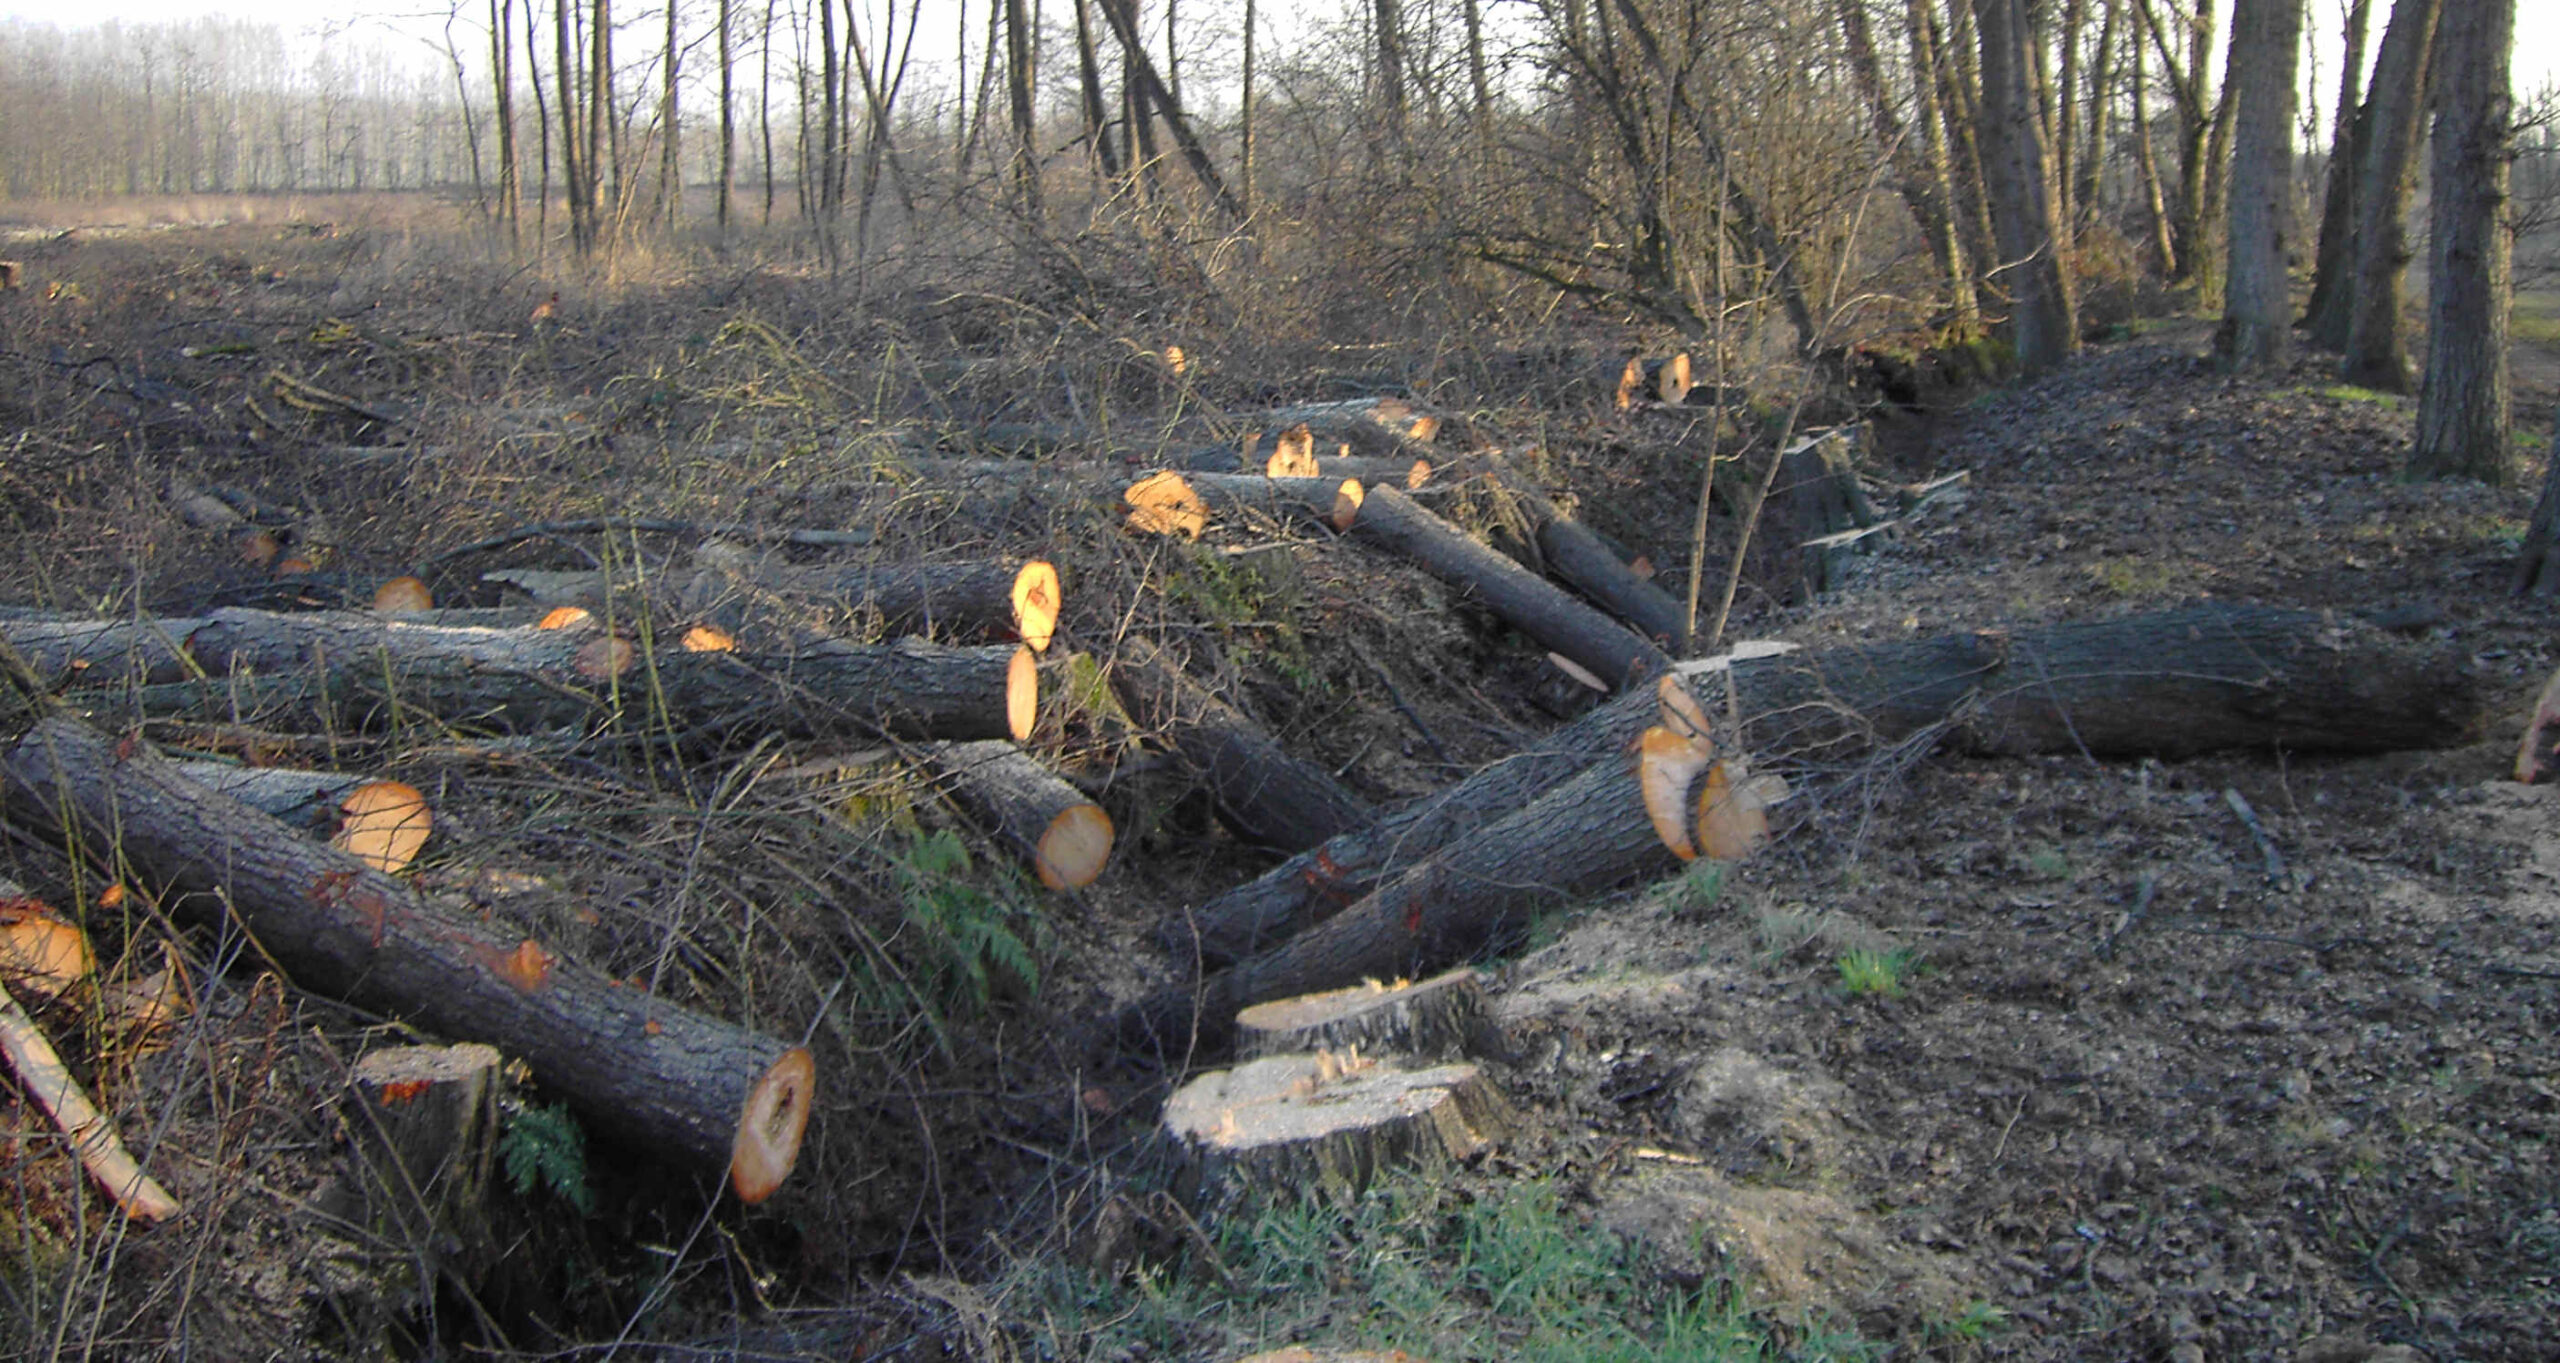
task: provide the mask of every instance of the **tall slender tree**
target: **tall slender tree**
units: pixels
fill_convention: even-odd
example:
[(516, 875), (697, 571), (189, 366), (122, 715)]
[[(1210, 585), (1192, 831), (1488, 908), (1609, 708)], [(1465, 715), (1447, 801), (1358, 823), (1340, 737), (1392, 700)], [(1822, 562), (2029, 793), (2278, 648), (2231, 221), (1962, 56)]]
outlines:
[(2445, 11), (2439, 40), (2440, 92), (2430, 151), (2429, 343), (2409, 474), (2412, 478), (2466, 477), (2501, 486), (2514, 476), (2509, 437), (2511, 394), (2508, 355), (2512, 239), (2505, 218), (2509, 197), (2513, 110), (2510, 77), (2516, 0), (2464, 0)]
[(2010, 333), (2022, 369), (2031, 374), (2049, 368), (2077, 349), (2075, 306), (2066, 259), (2067, 245), (2058, 230), (2056, 195), (2032, 88), (2031, 35), (2024, 0), (1977, 0), (1975, 16), (1980, 35), (1986, 176), (2011, 300)]
[(2218, 355), (2234, 368), (2277, 369), (2290, 357), (2291, 307), (2286, 257), (2292, 234), (2292, 141), (2294, 129), (2296, 74), (2304, 0), (2236, 0), (2233, 12), (2232, 62), (2237, 124), (2235, 162), (2231, 174), (2236, 188), (2230, 216), (2228, 286), (2223, 320), (2215, 342)]
[(2396, 0), (2381, 45), (2368, 99), (2371, 128), (2356, 188), (2356, 228), (2341, 375), (2351, 384), (2403, 394), (2412, 386), (2402, 315), (2402, 285), (2409, 256), (2404, 228), (2423, 120), (2439, 0)]
[(2350, 0), (2344, 18), (2340, 81), (2329, 148), (2311, 294), (2302, 324), (2313, 339), (2331, 348), (2343, 347), (2347, 325), (2345, 276), (2351, 257), (2350, 239), (2354, 222), (2356, 171), (2370, 133), (2362, 96), (2366, 43), (2373, 0)]

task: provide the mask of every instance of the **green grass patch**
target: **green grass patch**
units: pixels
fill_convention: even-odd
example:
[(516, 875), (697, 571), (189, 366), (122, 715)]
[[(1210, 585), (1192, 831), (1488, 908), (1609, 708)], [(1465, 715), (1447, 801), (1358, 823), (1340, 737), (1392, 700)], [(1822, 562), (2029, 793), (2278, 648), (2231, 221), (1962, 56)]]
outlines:
[(2374, 405), (2393, 411), (2405, 410), (2409, 400), (2403, 396), (2348, 384), (2334, 384), (2310, 391), (2315, 396), (2334, 402)]
[(1870, 997), (1902, 998), (1917, 964), (1915, 955), (1907, 949), (1880, 950), (1854, 949), (1842, 954), (1835, 963), (1843, 992), (1851, 998)]
[(2108, 594), (2125, 599), (2146, 599), (2160, 597), (2170, 591), (2176, 572), (2170, 564), (2132, 557), (2104, 559), (2090, 565), (2088, 571), (2095, 584)]
[(1723, 1360), (1862, 1360), (1882, 1357), (1881, 1349), (1854, 1336), (1770, 1321), (1751, 1312), (1730, 1280), (1684, 1289), (1663, 1277), (1645, 1249), (1584, 1218), (1554, 1181), (1536, 1180), (1487, 1189), (1454, 1187), (1445, 1175), (1397, 1174), (1381, 1180), (1348, 1206), (1324, 1198), (1250, 1202), (1215, 1222), (1210, 1233), (1225, 1274), (1197, 1265), (1148, 1265), (1111, 1277), (1048, 1259), (1026, 1263), (1002, 1292), (1017, 1319), (1037, 1322), (1027, 1343), (1036, 1356), (1072, 1363), (1126, 1358), (1217, 1359), (1289, 1344), (1403, 1350), (1431, 1359), (1502, 1359), (1509, 1363), (1719, 1363)]

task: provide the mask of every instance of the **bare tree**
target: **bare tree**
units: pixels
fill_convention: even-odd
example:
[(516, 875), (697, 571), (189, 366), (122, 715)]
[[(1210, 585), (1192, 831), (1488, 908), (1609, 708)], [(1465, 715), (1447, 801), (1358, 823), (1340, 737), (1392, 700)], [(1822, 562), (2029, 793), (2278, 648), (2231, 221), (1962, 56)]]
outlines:
[(514, 33), (513, 0), (489, 0), (493, 103), (499, 149), (499, 180), (497, 210), (507, 232), (511, 252), (520, 250), (521, 159), (517, 141), (514, 102)]
[[(1904, 122), (1886, 85), (1871, 30), (1866, 0), (1838, 0), (1838, 9), (1851, 75), (1868, 107), (1875, 138), (1893, 168), (1896, 188), (1929, 249), (1937, 274), (1948, 288), (1951, 306), (1961, 323), (1971, 325), (1978, 311), (1968, 264), (1950, 213), (1943, 162), (1934, 155), (1939, 149), (1938, 137), (1915, 138)], [(1920, 118), (1926, 127), (1929, 113), (1924, 110)], [(1919, 90), (1925, 99), (1929, 89), (1924, 83)]]
[(2330, 348), (2343, 348), (2348, 323), (2346, 274), (2351, 258), (2351, 236), (2355, 219), (2356, 172), (2371, 132), (2361, 93), (2372, 0), (2350, 0), (2344, 18), (2340, 87), (2334, 116), (2316, 253), (2313, 284), (2303, 323), (2312, 340)]
[(2232, 67), (2237, 107), (2237, 145), (2231, 179), (2237, 185), (2230, 215), (2228, 288), (2224, 317), (2215, 341), (2218, 355), (2233, 368), (2278, 369), (2290, 358), (2291, 307), (2286, 256), (2292, 233), (2292, 154), (2296, 74), (2304, 0), (2236, 0), (2233, 15)]
[(1005, 0), (1008, 84), (1014, 141), (1013, 185), (1023, 210), (1035, 219), (1041, 214), (1038, 149), (1036, 144), (1034, 39), (1027, 0)]
[(2341, 373), (2348, 382), (2393, 393), (2410, 391), (2410, 367), (2403, 330), (2401, 285), (2409, 257), (2405, 234), (2405, 220), (2426, 97), (2431, 48), (2439, 9), (2438, 0), (2396, 0), (2378, 55), (2369, 98), (2370, 139), (2357, 174), (2354, 262), (2349, 278), (2348, 322)]
[(718, 100), (719, 104), (719, 153), (715, 218), (721, 237), (725, 242), (731, 223), (735, 145), (732, 37), (733, 17), (732, 0), (718, 0), (717, 19)]
[(2442, 75), (2430, 157), (2429, 343), (2415, 441), (2407, 471), (2411, 479), (2464, 477), (2502, 486), (2514, 476), (2509, 440), (2511, 391), (2508, 358), (2512, 242), (2505, 216), (2509, 195), (2513, 102), (2509, 84), (2516, 0), (2469, 0), (2449, 7), (2440, 24), (2438, 63)]
[(1981, 45), (1986, 177), (2011, 301), (2010, 331), (2020, 366), (2030, 374), (2053, 366), (2078, 348), (2075, 311), (2065, 259), (2066, 245), (2057, 231), (2055, 191), (2031, 84), (2030, 34), (2023, 0), (1977, 0), (1976, 13)]

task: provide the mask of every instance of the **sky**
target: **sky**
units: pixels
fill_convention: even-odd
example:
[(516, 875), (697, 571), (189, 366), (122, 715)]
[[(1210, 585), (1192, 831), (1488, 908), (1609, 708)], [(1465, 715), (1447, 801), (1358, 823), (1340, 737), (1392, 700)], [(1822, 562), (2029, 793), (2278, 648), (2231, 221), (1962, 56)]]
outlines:
[[(318, 32), (327, 24), (382, 37), (386, 50), (397, 51), (405, 42), (437, 43), (447, 6), (428, 0), (409, 5), (342, 0), (87, 0), (76, 10), (83, 24), (117, 21), (131, 23), (180, 21), (208, 15), (229, 14), (276, 24), (290, 32)], [(2515, 89), (2522, 95), (2560, 82), (2560, 4), (2550, 0), (2519, 0), (2513, 64)], [(2308, 92), (2313, 105), (2325, 115), (2334, 105), (2339, 64), (2337, 47), (2345, 0), (2308, 0), (2308, 16), (2319, 37), (2316, 72), (2321, 88)], [(0, 0), (0, 18), (68, 26), (60, 0), (40, 4), (25, 0)], [(2389, 9), (2388, 0), (2373, 0), (2374, 15), (2365, 59), (2369, 63)], [(940, 55), (923, 50), (946, 31), (944, 24), (928, 24), (916, 55), (928, 63)], [(484, 0), (456, 0), (468, 14), (486, 14)], [(931, 0), (930, 9), (944, 13), (955, 0)], [(646, 7), (655, 0), (624, 0)]]

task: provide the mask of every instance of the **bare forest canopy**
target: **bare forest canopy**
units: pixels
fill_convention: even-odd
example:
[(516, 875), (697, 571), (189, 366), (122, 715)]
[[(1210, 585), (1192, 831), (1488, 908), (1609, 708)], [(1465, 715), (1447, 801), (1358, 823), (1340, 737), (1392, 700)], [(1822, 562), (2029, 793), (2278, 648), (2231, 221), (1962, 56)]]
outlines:
[[(1152, 198), (1223, 225), (1370, 222), (1392, 271), (1443, 275), (1470, 270), (1591, 299), (1696, 336), (1767, 311), (1801, 353), (1915, 320), (1971, 327), (1986, 302), (2005, 312), (2034, 226), (2007, 222), (2004, 49), (2017, 48), (2054, 212), (2070, 231), (2071, 301), (2103, 322), (2162, 280), (2219, 305), (2237, 99), (2225, 77), (2246, 34), (2210, 0), (2078, 0), (2020, 7), (2024, 33), (1976, 22), (2005, 8), (1932, 0), (1535, 0), (1356, 0), (1313, 15), (1236, 0), (1178, 6), (1170, 0), (959, 0), (947, 4), (477, 0), (367, 43), (293, 41), (277, 26), (223, 18), (69, 31), (17, 21), (0, 27), (0, 193), (19, 201), (176, 194), (438, 189), (461, 195), (524, 250), (563, 240), (582, 255), (676, 231), (774, 224), (830, 263), (929, 250), (965, 219), (1071, 227), (1069, 215)], [(2348, 149), (2391, 6), (2358, 0), (2343, 35), (2356, 61), (2303, 71), (2291, 143)], [(2552, 215), (2555, 148), (2546, 98), (2516, 119), (2515, 224), (2526, 231)], [(2296, 221), (2317, 219), (2317, 176), (2295, 176)]]

